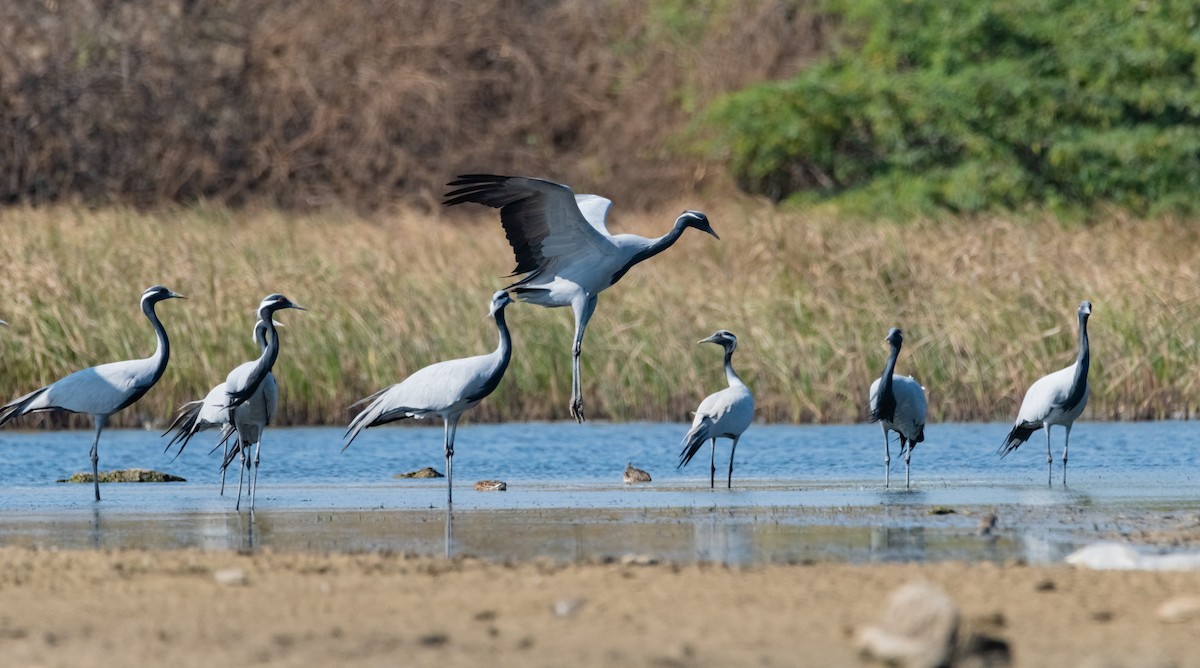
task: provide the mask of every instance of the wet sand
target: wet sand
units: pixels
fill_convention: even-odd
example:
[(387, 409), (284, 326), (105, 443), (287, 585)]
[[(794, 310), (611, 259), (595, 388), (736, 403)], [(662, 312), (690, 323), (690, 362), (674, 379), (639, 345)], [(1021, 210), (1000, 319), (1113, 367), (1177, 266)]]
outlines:
[(13, 666), (214, 665), (465, 666), (724, 666), (861, 666), (852, 638), (855, 628), (877, 621), (887, 593), (908, 581), (927, 580), (943, 588), (961, 609), (965, 622), (1009, 641), (1016, 666), (1200, 666), (1200, 618), (1174, 624), (1158, 620), (1155, 609), (1177, 594), (1200, 594), (1200, 573), (1094, 572), (1067, 567), (960, 563), (854, 565), (831, 563), (736, 568), (711, 565), (522, 562), (505, 564), (477, 560), (407, 557), (393, 553), (333, 554), (181, 550), (53, 551), (0, 548), (0, 655)]

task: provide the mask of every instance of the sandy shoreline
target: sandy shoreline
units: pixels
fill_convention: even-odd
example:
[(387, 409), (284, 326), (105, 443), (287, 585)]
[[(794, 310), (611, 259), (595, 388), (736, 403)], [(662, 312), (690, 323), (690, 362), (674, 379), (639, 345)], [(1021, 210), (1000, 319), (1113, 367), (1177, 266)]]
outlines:
[(853, 647), (853, 630), (878, 620), (889, 592), (907, 582), (924, 579), (944, 589), (961, 609), (964, 620), (1009, 641), (1016, 666), (1200, 666), (1200, 619), (1168, 624), (1156, 616), (1160, 604), (1180, 594), (1200, 595), (1200, 573), (1097, 572), (1070, 568), (963, 563), (854, 565), (829, 563), (741, 568), (699, 565), (597, 563), (565, 565), (536, 561), (512, 564), (408, 557), (389, 553), (335, 554), (179, 550), (57, 551), (0, 548), (0, 654), (13, 666), (218, 665), (463, 666), (597, 666), (862, 665)]

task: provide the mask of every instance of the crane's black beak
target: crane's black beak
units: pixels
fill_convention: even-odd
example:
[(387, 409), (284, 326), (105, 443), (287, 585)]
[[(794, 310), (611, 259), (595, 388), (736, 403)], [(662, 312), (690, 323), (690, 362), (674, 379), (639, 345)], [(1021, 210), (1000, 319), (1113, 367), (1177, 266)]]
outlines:
[(720, 240), (720, 238), (712, 227), (710, 223), (703, 228), (703, 230), (717, 239)]

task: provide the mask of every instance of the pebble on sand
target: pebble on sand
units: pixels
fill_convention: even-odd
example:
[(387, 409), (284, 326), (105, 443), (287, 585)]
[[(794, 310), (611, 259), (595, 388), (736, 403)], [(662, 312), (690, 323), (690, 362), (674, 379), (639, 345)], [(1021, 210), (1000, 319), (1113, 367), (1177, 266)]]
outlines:
[(998, 668), (1011, 665), (1012, 657), (1008, 642), (995, 633), (1005, 625), (1003, 615), (998, 613), (960, 623), (961, 617), (956, 606), (943, 591), (931, 584), (916, 582), (904, 585), (893, 593), (878, 625), (861, 628), (856, 637), (856, 643), (861, 655), (891, 665), (912, 668), (934, 668), (944, 666), (988, 666)]
[(641, 469), (634, 467), (631, 463), (627, 463), (623, 478), (625, 484), (631, 484), (651, 482), (651, 477), (649, 473)]
[(248, 579), (244, 570), (239, 568), (227, 568), (218, 570), (213, 573), (214, 579), (218, 584), (225, 586), (246, 586), (248, 583)]
[(892, 594), (879, 624), (863, 627), (856, 635), (856, 645), (861, 654), (888, 664), (910, 667), (934, 668), (948, 664), (953, 651), (959, 624), (959, 611), (946, 594), (932, 584), (916, 582), (903, 585)]
[(474, 488), (477, 491), (507, 491), (507, 483), (503, 481), (493, 480), (483, 480), (475, 483)]
[(445, 476), (431, 467), (426, 467), (421, 469), (404, 473), (395, 474), (393, 478), (404, 479), (425, 479), (442, 478)]
[[(169, 474), (151, 470), (133, 468), (128, 469), (99, 472), (99, 483), (151, 482), (187, 482), (184, 478)], [(76, 473), (66, 479), (58, 479), (58, 483), (93, 483), (93, 473)]]
[(1200, 619), (1200, 596), (1192, 595), (1180, 595), (1166, 600), (1157, 610), (1157, 616), (1159, 620), (1169, 623), (1178, 623), (1196, 619)]

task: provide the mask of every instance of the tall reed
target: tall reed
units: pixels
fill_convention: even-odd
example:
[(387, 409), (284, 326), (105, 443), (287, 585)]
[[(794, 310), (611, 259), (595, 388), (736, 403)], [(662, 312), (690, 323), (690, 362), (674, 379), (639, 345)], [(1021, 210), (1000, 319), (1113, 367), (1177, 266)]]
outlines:
[[(891, 325), (905, 328), (906, 343), (897, 372), (915, 375), (928, 389), (932, 420), (1009, 419), (1032, 380), (1072, 362), (1076, 344), (1075, 307), (1086, 297), (1094, 302), (1091, 418), (1156, 418), (1190, 415), (1198, 401), (1200, 306), (1195, 225), (1167, 219), (1130, 221), (1115, 215), (1093, 225), (1067, 226), (1043, 216), (893, 223), (846, 220), (834, 214), (777, 208), (739, 199), (714, 206), (697, 200), (677, 205), (706, 209), (723, 241), (687, 233), (674, 248), (635, 269), (602, 296), (583, 348), (584, 397), (592, 419), (685, 420), (703, 395), (723, 385), (719, 351), (694, 342), (723, 327), (740, 335), (735, 363), (756, 394), (761, 420), (804, 422), (863, 420), (868, 386), (885, 362), (884, 334)], [(251, 338), (254, 306), (267, 293), (279, 291), (312, 310), (284, 314), (283, 349), (276, 367), (282, 396), (278, 423), (344, 424), (349, 403), (434, 361), (485, 352), (497, 337), (486, 315), (488, 298), (514, 264), (495, 213), (481, 208), (446, 215), (399, 211), (370, 218), (337, 213), (297, 216), (266, 210), (233, 211), (202, 207), (151, 212), (59, 206), (0, 210), (0, 316), (12, 325), (0, 331), (0, 394), (9, 399), (86, 365), (149, 355), (154, 336), (136, 307), (139, 293), (160, 282), (191, 299), (161, 304), (159, 312), (174, 344), (171, 365), (157, 387), (117, 422), (161, 426), (178, 404), (202, 395), (235, 365), (256, 355)], [(480, 420), (564, 419), (570, 390), (570, 312), (518, 304), (509, 310), (516, 351), (502, 387), (471, 415)], [(658, 235), (671, 225), (677, 210), (624, 216), (617, 206), (609, 225), (619, 230)]]

